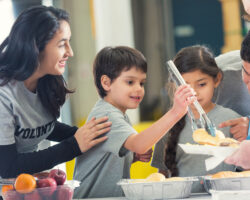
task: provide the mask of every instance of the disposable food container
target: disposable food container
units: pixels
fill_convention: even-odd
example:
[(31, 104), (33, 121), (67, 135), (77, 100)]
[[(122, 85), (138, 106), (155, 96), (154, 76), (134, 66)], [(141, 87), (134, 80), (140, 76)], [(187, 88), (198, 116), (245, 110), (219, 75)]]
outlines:
[(232, 191), (219, 191), (211, 190), (212, 200), (249, 200), (250, 198), (250, 190), (242, 190), (234, 191), (236, 190)]
[(213, 178), (210, 176), (204, 176), (203, 178), (204, 186), (205, 190), (209, 193), (210, 193), (210, 190), (220, 191), (224, 191), (231, 190), (229, 191), (242, 190), (250, 190), (250, 177), (243, 177), (225, 178)]
[(145, 182), (145, 179), (124, 179), (120, 180), (117, 184), (121, 186), (123, 190), (126, 197), (127, 198), (133, 200), (142, 200), (140, 199), (146, 200), (167, 199), (186, 198), (190, 196), (191, 192), (192, 185), (194, 181), (198, 181), (198, 179), (194, 177), (185, 177), (183, 181), (169, 181), (149, 182)]
[(2, 193), (3, 200), (72, 200), (73, 195), (75, 187), (77, 187), (79, 186), (79, 182), (77, 181), (67, 181), (64, 185), (60, 185), (55, 188), (49, 187), (37, 188), (30, 193), (22, 194), (16, 191), (8, 191), (3, 194)]

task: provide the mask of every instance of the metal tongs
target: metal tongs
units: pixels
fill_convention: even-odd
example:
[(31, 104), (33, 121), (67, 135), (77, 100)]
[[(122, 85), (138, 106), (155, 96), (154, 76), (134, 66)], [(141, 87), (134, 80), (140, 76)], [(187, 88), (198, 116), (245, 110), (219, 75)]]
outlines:
[[(200, 115), (200, 118), (203, 118), (205, 124), (204, 125), (205, 128), (207, 132), (211, 134), (213, 136), (215, 136), (216, 131), (216, 127), (214, 125), (208, 117), (203, 109), (197, 100), (193, 103)], [(167, 63), (169, 67), (170, 68), (167, 68), (171, 74), (175, 76), (175, 81), (178, 86), (186, 84), (185, 80), (183, 78), (178, 70), (172, 60), (168, 60)]]
[(0, 177), (0, 185), (14, 185), (15, 181), (15, 179), (13, 178), (8, 179), (4, 179)]

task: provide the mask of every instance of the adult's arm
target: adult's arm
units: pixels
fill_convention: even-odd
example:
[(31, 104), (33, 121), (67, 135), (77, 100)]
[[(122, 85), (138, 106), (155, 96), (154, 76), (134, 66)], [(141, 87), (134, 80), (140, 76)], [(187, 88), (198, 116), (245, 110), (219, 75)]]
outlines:
[(75, 157), (81, 154), (81, 151), (75, 138), (72, 136), (53, 146), (41, 151), (28, 153), (18, 153), (15, 144), (7, 145), (0, 145), (0, 176), (4, 178), (10, 178), (15, 177), (21, 173), (29, 173), (31, 174), (39, 172), (50, 169), (56, 165), (73, 159)]
[(52, 132), (48, 137), (47, 139), (51, 141), (55, 141), (58, 142), (63, 141), (63, 140), (73, 136), (77, 130), (78, 128), (75, 126), (70, 126), (66, 124), (58, 122), (57, 120), (55, 123), (55, 125), (54, 130)]

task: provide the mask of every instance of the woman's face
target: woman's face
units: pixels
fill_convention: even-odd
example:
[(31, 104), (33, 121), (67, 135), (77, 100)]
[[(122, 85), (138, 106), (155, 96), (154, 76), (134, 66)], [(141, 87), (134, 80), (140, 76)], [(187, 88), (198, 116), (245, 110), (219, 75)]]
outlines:
[(38, 67), (37, 72), (38, 72), (40, 77), (44, 76), (48, 74), (53, 75), (61, 75), (63, 74), (65, 70), (66, 62), (68, 58), (73, 56), (73, 52), (71, 47), (70, 44), (71, 32), (69, 24), (65, 21), (61, 21), (60, 26), (60, 27), (57, 31), (54, 36), (48, 43), (45, 47), (45, 49), (40, 53), (39, 58), (40, 63)]

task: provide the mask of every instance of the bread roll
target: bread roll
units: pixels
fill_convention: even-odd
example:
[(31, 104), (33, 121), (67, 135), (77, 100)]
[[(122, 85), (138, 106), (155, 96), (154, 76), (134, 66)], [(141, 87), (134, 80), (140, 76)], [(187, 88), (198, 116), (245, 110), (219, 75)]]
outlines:
[(153, 173), (149, 175), (146, 179), (146, 181), (155, 182), (164, 181), (165, 180), (165, 176), (163, 174), (159, 173)]
[(240, 173), (229, 171), (222, 171), (220, 172), (219, 172), (215, 174), (212, 175), (212, 178), (228, 178), (241, 177)]
[(234, 147), (238, 146), (239, 142), (236, 140), (232, 138), (225, 138), (225, 136), (220, 130), (216, 130), (216, 136), (214, 137), (207, 133), (208, 132), (204, 129), (198, 129), (193, 132), (193, 140), (199, 144), (204, 145), (221, 146), (229, 146)]

